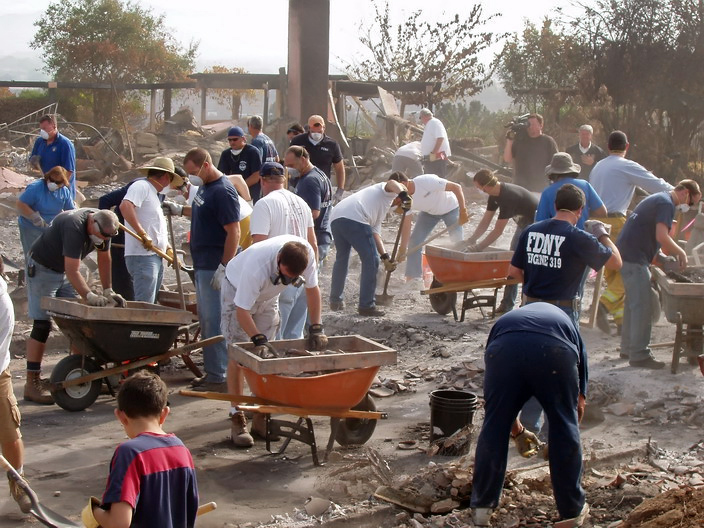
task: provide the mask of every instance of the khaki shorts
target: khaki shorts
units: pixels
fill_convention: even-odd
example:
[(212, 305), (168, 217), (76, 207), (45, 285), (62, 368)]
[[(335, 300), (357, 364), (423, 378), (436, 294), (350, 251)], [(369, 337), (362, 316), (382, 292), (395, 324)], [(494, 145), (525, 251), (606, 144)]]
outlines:
[[(237, 308), (233, 301), (237, 290), (226, 278), (222, 281), (221, 290), (221, 331), (228, 344), (240, 342), (247, 342), (251, 339), (241, 328), (237, 319)], [(278, 310), (278, 296), (266, 301), (257, 301), (249, 312), (259, 332), (267, 336), (269, 340), (275, 339), (280, 321)], [(228, 347), (228, 358), (234, 359), (230, 353)]]
[(9, 368), (0, 373), (0, 443), (14, 442), (22, 437), (20, 431), (21, 416), (14, 393), (12, 385), (12, 379)]

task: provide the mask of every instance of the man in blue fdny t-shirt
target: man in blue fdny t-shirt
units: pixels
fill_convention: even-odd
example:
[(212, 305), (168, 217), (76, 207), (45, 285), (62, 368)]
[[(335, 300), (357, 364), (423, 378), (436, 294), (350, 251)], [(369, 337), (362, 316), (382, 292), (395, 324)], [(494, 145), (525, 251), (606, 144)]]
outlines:
[(574, 521), (570, 526), (581, 526), (589, 510), (581, 484), (582, 464), (579, 424), (584, 412), (587, 391), (588, 369), (585, 347), (578, 331), (568, 316), (555, 306), (537, 302), (512, 311), (499, 318), (490, 332), (484, 356), (486, 368), (484, 382), (485, 416), (477, 444), (471, 498), (474, 526), (488, 526), (492, 510), (498, 506), (505, 476), (509, 434), (518, 443), (534, 448), (538, 446), (537, 438), (523, 427), (516, 414), (530, 397), (536, 397), (543, 406), (551, 424), (549, 435), (549, 464), (556, 505), (562, 519)]
[(628, 218), (617, 240), (617, 244), (622, 254), (624, 263), (621, 272), (625, 289), (625, 297), (624, 316), (621, 340), (621, 356), (629, 361), (630, 366), (653, 369), (662, 369), (666, 364), (655, 359), (649, 346), (652, 327), (650, 295), (650, 277), (649, 266), (662, 246), (666, 254), (676, 256), (681, 268), (685, 268), (687, 264), (686, 254), (669, 235), (675, 213), (675, 207), (686, 210), (700, 201), (701, 193), (698, 183), (692, 180), (682, 180), (673, 190), (654, 194), (643, 200)]
[[(207, 338), (220, 335), (220, 287), (226, 265), (236, 254), (240, 237), (240, 211), (237, 191), (227, 178), (213, 166), (210, 154), (203, 148), (194, 148), (187, 153), (182, 166), (189, 173), (189, 181), (199, 188), (191, 206), (182, 206), (171, 201), (165, 201), (163, 207), (169, 209), (169, 213), (176, 216), (186, 215), (191, 217), (191, 232), (190, 247), (195, 275), (196, 294), (202, 337)], [(203, 348), (205, 377), (193, 380), (194, 390), (226, 392), (227, 348), (223, 341)]]
[(261, 116), (255, 115), (249, 118), (247, 122), (248, 131), (252, 139), (251, 140), (250, 144), (258, 149), (260, 152), (262, 163), (270, 162), (277, 163), (280, 161), (278, 152), (273, 142), (266, 134), (262, 132), (263, 126), (263, 120)]
[(228, 134), (228, 141), (231, 147), (222, 152), (216, 169), (227, 176), (237, 174), (243, 177), (249, 188), (252, 199), (255, 204), (260, 199), (260, 176), (259, 172), (262, 164), (261, 152), (254, 146), (247, 144), (245, 135), (243, 130), (240, 126), (230, 127)]
[(198, 508), (198, 492), (194, 464), (188, 448), (173, 434), (168, 434), (161, 428), (170, 411), (167, 402), (168, 390), (165, 383), (155, 374), (143, 370), (126, 379), (118, 393), (116, 415), (130, 439), (117, 447), (112, 458), (108, 480), (102, 500), (92, 497), (82, 512), (82, 521), (87, 528), (97, 528), (101, 526), (120, 526), (135, 528), (193, 528)]
[(36, 140), (30, 155), (30, 163), (39, 167), (44, 174), (56, 166), (60, 166), (69, 171), (69, 187), (71, 194), (71, 199), (75, 201), (76, 191), (75, 175), (76, 169), (76, 157), (74, 145), (67, 137), (59, 133), (54, 115), (44, 115), (39, 120), (40, 136)]

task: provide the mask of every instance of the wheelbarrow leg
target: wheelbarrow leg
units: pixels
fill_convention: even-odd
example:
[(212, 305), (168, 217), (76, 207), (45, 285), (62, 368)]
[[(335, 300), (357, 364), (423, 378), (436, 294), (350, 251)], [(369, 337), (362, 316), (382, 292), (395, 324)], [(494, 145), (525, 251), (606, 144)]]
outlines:
[(678, 312), (676, 315), (677, 320), (676, 325), (676, 332), (672, 358), (671, 369), (671, 374), (677, 374), (678, 370), (681, 351), (683, 345), (682, 340), (682, 318), (681, 313)]
[(339, 427), (342, 419), (333, 417), (330, 421), (330, 434), (324, 455), (323, 462), (326, 463), (329, 455), (333, 448)]

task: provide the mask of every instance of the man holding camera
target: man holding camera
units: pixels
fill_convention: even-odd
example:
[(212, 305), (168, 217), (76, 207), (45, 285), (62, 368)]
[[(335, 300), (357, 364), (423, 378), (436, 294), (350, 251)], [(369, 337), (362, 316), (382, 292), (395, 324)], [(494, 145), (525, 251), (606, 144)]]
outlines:
[(504, 162), (514, 164), (514, 178), (513, 182), (531, 191), (540, 192), (546, 187), (547, 182), (544, 175), (545, 167), (551, 163), (552, 157), (559, 150), (553, 137), (543, 134), (543, 117), (539, 114), (530, 114), (525, 121), (519, 119), (514, 121), (506, 134), (506, 142), (504, 150)]

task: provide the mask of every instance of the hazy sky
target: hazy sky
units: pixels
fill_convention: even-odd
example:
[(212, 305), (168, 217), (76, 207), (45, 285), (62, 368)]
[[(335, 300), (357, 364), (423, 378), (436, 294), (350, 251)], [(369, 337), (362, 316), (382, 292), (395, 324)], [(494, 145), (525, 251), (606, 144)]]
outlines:
[[(287, 64), (287, 26), (288, 0), (276, 0), (225, 2), (221, 0), (140, 0), (138, 4), (151, 8), (155, 14), (164, 14), (167, 26), (172, 29), (177, 40), (185, 45), (191, 41), (200, 41), (197, 69), (218, 64), (243, 67), (253, 73), (274, 73)], [(3, 28), (0, 32), (0, 80), (43, 80), (48, 77), (41, 70), (42, 64), (40, 54), (28, 46), (36, 30), (33, 24), (47, 8), (46, 0), (0, 1), (0, 18), (3, 22)], [(360, 23), (373, 19), (374, 10), (372, 0), (331, 0), (331, 38), (330, 61), (332, 72), (340, 72), (345, 60), (352, 60), (361, 53), (358, 37)], [(490, 26), (492, 30), (517, 31), (522, 28), (524, 18), (538, 23), (545, 15), (554, 14), (556, 5), (569, 6), (569, 0), (506, 0), (499, 2), (482, 1), (485, 16), (502, 8), (502, 16)], [(390, 0), (393, 22), (401, 22), (408, 13), (421, 9), (428, 20), (443, 19), (452, 14), (465, 15), (471, 11), (472, 3), (465, 0)]]

